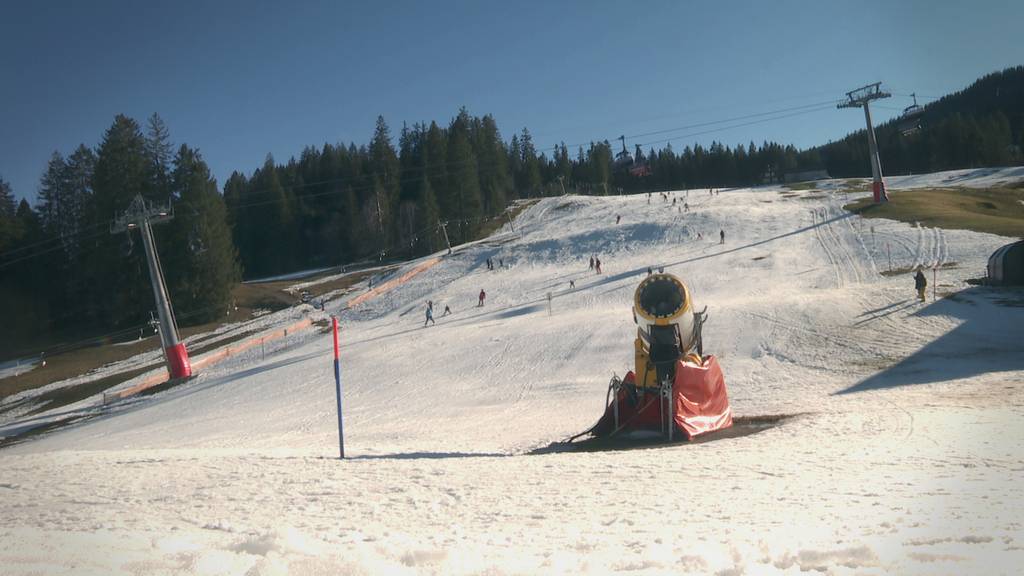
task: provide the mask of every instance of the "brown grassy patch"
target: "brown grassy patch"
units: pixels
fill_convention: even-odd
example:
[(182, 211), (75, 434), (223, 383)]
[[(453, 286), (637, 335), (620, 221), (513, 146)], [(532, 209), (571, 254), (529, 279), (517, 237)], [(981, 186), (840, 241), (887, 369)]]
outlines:
[(785, 187), (793, 191), (798, 191), (817, 190), (817, 183), (812, 181), (813, 182), (800, 182), (785, 184)]
[(1024, 237), (1024, 189), (998, 187), (986, 189), (922, 189), (890, 192), (890, 202), (875, 205), (871, 198), (864, 198), (848, 204), (843, 208), (866, 218), (884, 218), (911, 223), (919, 221), (922, 225), (950, 229), (963, 229), (1012, 237)]
[[(477, 234), (478, 238), (484, 238), (492, 234), (508, 223), (508, 217), (503, 213), (482, 223)], [(534, 199), (527, 201), (512, 205), (508, 210), (513, 221), (521, 212), (540, 201), (539, 199)], [(574, 205), (573, 201), (568, 201), (554, 208), (556, 210), (567, 209)]]
[[(0, 398), (77, 376), (126, 359), (141, 353), (159, 349), (159, 339), (149, 330), (145, 330), (146, 338), (130, 343), (85, 346), (46, 357), (46, 365), (12, 377), (0, 379)], [(284, 289), (308, 279), (245, 284), (239, 284), (233, 291), (236, 307), (221, 320), (178, 329), (182, 339), (199, 334), (211, 333), (226, 324), (243, 322), (253, 318), (253, 312), (260, 309), (274, 311), (301, 303), (301, 296), (288, 293)], [(141, 369), (131, 369), (74, 386), (65, 387), (42, 399), (60, 405), (80, 400), (133, 378), (143, 371), (159, 367), (155, 365)], [(311, 286), (307, 289), (315, 298), (328, 292), (348, 287), (366, 278), (372, 272), (358, 272), (338, 279)], [(202, 340), (193, 343), (189, 353), (195, 356), (252, 335), (247, 332), (225, 338)], [(327, 271), (323, 275), (333, 274)]]

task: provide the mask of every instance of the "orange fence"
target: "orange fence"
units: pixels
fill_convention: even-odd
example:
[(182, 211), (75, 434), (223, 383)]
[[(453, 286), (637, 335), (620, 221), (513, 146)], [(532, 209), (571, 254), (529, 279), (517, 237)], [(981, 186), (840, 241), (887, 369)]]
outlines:
[[(309, 328), (313, 323), (308, 317), (281, 329), (276, 330), (226, 346), (208, 354), (202, 356), (191, 363), (192, 369), (196, 370), (211, 366), (231, 356), (236, 355), (249, 349), (287, 336)], [(128, 388), (115, 392), (102, 394), (104, 403), (129, 397), (150, 388), (168, 381), (168, 375), (165, 371), (147, 377), (138, 383)]]
[(387, 292), (437, 264), (441, 261), (441, 257), (434, 257), (419, 264), (401, 276), (387, 281), (352, 299), (347, 304), (347, 308), (352, 308), (363, 302), (379, 295)]
[[(202, 356), (191, 363), (193, 371), (211, 366), (227, 358), (259, 345), (282, 338), (308, 328), (312, 325), (312, 321), (306, 318), (283, 328), (235, 343)], [(440, 257), (435, 257), (422, 262), (399, 277), (391, 279), (348, 301), (347, 307), (352, 308), (366, 301), (389, 291), (442, 261)], [(147, 377), (138, 383), (128, 388), (115, 392), (103, 394), (103, 403), (126, 398), (168, 381), (168, 373), (162, 372)]]

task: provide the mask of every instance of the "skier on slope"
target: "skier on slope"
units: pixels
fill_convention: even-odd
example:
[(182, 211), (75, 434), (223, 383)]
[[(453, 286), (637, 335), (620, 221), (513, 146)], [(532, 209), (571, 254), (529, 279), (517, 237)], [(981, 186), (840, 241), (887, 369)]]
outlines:
[(427, 323), (432, 323), (436, 324), (436, 323), (433, 317), (432, 306), (429, 302), (425, 312), (426, 318), (424, 324), (424, 328), (429, 324)]
[(485, 291), (482, 288), (479, 294), (478, 304), (478, 307), (482, 307), (484, 304), (485, 299), (486, 295)]
[(720, 230), (720, 244), (724, 244), (725, 238), (724, 228), (723, 230)]
[(446, 304), (443, 312), (442, 317), (446, 316), (452, 313), (450, 309), (449, 305)]
[(921, 302), (926, 302), (926, 296), (927, 280), (920, 267), (918, 267), (917, 272), (914, 278), (915, 282), (915, 289), (917, 290), (918, 296)]

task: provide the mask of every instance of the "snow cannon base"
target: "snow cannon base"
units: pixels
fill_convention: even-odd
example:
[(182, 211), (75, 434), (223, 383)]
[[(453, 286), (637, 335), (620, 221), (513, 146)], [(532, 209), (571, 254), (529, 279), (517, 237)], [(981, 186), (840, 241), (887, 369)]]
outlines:
[(611, 400), (600, 420), (590, 431), (593, 436), (599, 438), (632, 435), (643, 432), (661, 434), (672, 441), (677, 433), (687, 440), (701, 435), (731, 427), (733, 420), (722, 370), (715, 356), (707, 355), (700, 362), (677, 360), (673, 380), (658, 387), (637, 387), (635, 374), (630, 370), (623, 379), (612, 378), (609, 392)]

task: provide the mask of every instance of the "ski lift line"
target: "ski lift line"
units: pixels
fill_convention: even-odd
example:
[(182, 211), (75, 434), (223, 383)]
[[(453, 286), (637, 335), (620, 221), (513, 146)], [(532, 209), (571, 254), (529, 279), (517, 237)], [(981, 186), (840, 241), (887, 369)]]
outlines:
[(696, 128), (700, 128), (720, 124), (741, 120), (766, 116), (780, 113), (819, 107), (826, 105), (830, 106), (834, 104), (834, 100), (821, 102), (772, 111), (739, 116), (727, 119), (710, 121), (673, 128), (654, 131), (626, 136), (627, 139), (640, 138)]
[[(809, 112), (817, 111), (816, 105), (827, 110), (835, 101), (821, 103), (801, 106), (713, 121), (682, 127), (633, 135), (627, 138), (641, 137), (696, 127), (708, 126), (750, 118), (754, 118), (791, 111), (802, 110)], [(749, 122), (643, 143), (640, 146), (671, 142), (677, 140), (756, 124), (761, 122), (797, 116), (805, 112), (800, 112)], [(435, 170), (442, 167), (447, 168), (473, 163), (476, 159), (448, 162), (435, 166), (418, 166), (403, 168), (398, 173)], [(367, 176), (359, 176), (324, 180), (288, 186), (287, 189), (295, 190), (318, 185), (348, 182), (363, 179)], [(356, 191), (372, 190), (374, 184), (365, 184), (354, 188), (302, 195), (301, 198), (314, 198), (345, 193), (349, 190)], [(269, 200), (252, 202), (246, 202), (230, 205), (233, 210), (277, 204), (281, 199), (274, 198)], [(63, 246), (59, 246), (42, 251), (8, 262), (0, 263), (1, 270), (21, 261), (55, 251)], [(272, 188), (245, 192), (247, 197), (272, 193)], [(26, 250), (29, 246), (23, 246), (0, 255), (0, 259), (18, 251)], [(478, 170), (495, 168), (498, 162), (487, 165), (477, 165)], [(400, 179), (399, 184), (415, 182), (421, 175), (414, 178)], [(109, 221), (89, 226), (82, 230), (109, 225)], [(50, 240), (42, 241), (38, 244), (58, 241), (59, 237)], [(567, 148), (581, 146), (585, 144), (563, 145)]]
[[(770, 121), (792, 117), (828, 109), (834, 105), (834, 101), (816, 104), (817, 108), (797, 107), (788, 110), (796, 109), (800, 111), (790, 113), (717, 128), (642, 143), (638, 146), (649, 146), (655, 144), (667, 143), (678, 140), (757, 124)], [(304, 195), (300, 198), (315, 198), (343, 194), (350, 190), (355, 191), (361, 191), (372, 190), (375, 184), (366, 184), (355, 188), (349, 187), (343, 190), (333, 190), (312, 194)], [(282, 201), (277, 198), (268, 200), (234, 204), (231, 208), (242, 209), (272, 205)], [(0, 264), (0, 270), (22, 261), (60, 249), (63, 246), (57, 246), (50, 249), (33, 254), (8, 262)], [(332, 183), (350, 180), (354, 178), (341, 178), (294, 186), (288, 186), (289, 189), (301, 188), (319, 184)], [(496, 168), (498, 162), (487, 164), (477, 164), (478, 170)], [(447, 163), (440, 166), (454, 166), (471, 163), (477, 161), (473, 159), (459, 162)], [(423, 176), (417, 176), (413, 178), (400, 179), (398, 184), (417, 182)], [(754, 117), (762, 116), (769, 113), (761, 113), (747, 116)], [(415, 170), (427, 170), (429, 167), (416, 167)], [(779, 110), (771, 113), (778, 114)], [(703, 123), (709, 125), (712, 123)]]
[[(309, 182), (305, 182), (300, 185), (293, 184), (288, 186), (280, 185), (283, 189), (296, 190), (313, 186), (351, 182), (362, 181), (373, 176), (373, 174), (368, 172), (359, 176), (352, 176), (341, 178), (335, 178)], [(404, 173), (412, 173), (420, 171), (428, 172), (434, 170), (457, 167), (471, 164), (477, 160), (473, 159), (447, 162), (435, 165), (425, 166), (412, 166), (404, 168), (400, 168), (398, 172), (399, 176)], [(275, 191), (271, 188), (264, 188), (246, 192), (246, 196), (253, 196), (269, 194)], [(371, 185), (362, 185), (352, 190), (361, 190), (373, 187)], [(406, 179), (400, 179), (399, 183), (410, 182), (414, 180)], [(304, 195), (301, 197), (308, 197), (313, 195)], [(422, 175), (415, 177), (418, 178), (422, 177)]]
[[(66, 342), (44, 348), (39, 348), (17, 352), (14, 356), (35, 356), (42, 354), (49, 356), (80, 348), (98, 340), (104, 340), (118, 336), (132, 333), (152, 325), (150, 320), (145, 322), (105, 333), (70, 342)], [(212, 305), (206, 307), (190, 310), (180, 314), (174, 314), (178, 318), (188, 318), (222, 307), (217, 305)], [(78, 316), (77, 312), (50, 319), (57, 320), (71, 316)]]
[[(650, 132), (631, 135), (626, 135), (629, 139), (701, 127), (776, 114), (826, 105), (835, 105), (835, 100), (792, 107), (723, 119), (704, 122), (697, 124)], [(364, 180), (368, 175), (341, 178), (329, 179), (282, 187), (293, 190), (314, 186), (359, 181)], [(400, 169), (398, 174), (435, 170), (441, 168), (450, 168), (472, 163), (475, 159), (461, 161), (447, 162), (433, 166), (413, 166)], [(268, 188), (246, 191), (246, 196), (253, 196), (272, 193), (274, 189)], [(595, 143), (591, 141), (586, 143), (565, 144), (566, 149)], [(352, 190), (364, 190), (372, 188), (372, 185), (363, 185)], [(242, 207), (260, 204), (252, 203), (237, 204), (233, 207)], [(303, 198), (320, 196), (328, 193), (302, 195)], [(400, 183), (411, 182), (407, 179), (400, 179)], [(560, 148), (563, 144), (552, 147), (552, 149)], [(341, 193), (345, 191), (337, 191), (329, 193)], [(549, 148), (538, 148), (538, 150), (546, 150)], [(271, 202), (280, 201), (275, 199)]]
[[(350, 190), (354, 192), (372, 190), (375, 185), (371, 183), (355, 187), (348, 187), (342, 190), (330, 190), (322, 192), (310, 194), (304, 194), (297, 198), (303, 199), (312, 198), (317, 198), (326, 196), (343, 194)], [(246, 202), (235, 204), (230, 204), (230, 208), (246, 208), (276, 204), (282, 200), (275, 198), (274, 199), (252, 202)], [(306, 187), (319, 184), (334, 183), (342, 181), (349, 180), (349, 178), (324, 181), (317, 183), (305, 184), (298, 186), (281, 187), (285, 189), (293, 189)], [(477, 163), (478, 170), (491, 170), (498, 166), (499, 162), (494, 162), (486, 164)], [(418, 181), (423, 176), (417, 176), (404, 179), (398, 180), (397, 184), (413, 183)], [(460, 161), (450, 165), (457, 165), (468, 164), (476, 161), (475, 159), (468, 161)], [(450, 164), (443, 164), (439, 166), (447, 166)]]
[[(7, 268), (21, 262), (28, 260), (64, 249), (62, 244), (57, 245), (41, 250), (4, 262), (0, 262), (0, 270)], [(105, 230), (102, 232), (78, 239), (81, 241), (89, 240), (103, 236), (107, 236), (109, 232)], [(99, 248), (97, 247), (81, 249), (78, 253), (80, 255), (90, 253)]]
[[(87, 231), (99, 228), (105, 228), (103, 232), (89, 235), (78, 238), (78, 242), (93, 239), (101, 236), (105, 236), (114, 220), (108, 220), (84, 226), (74, 232), (63, 237), (57, 236), (44, 240), (39, 241), (12, 249), (0, 254), (0, 269), (12, 264), (19, 262), (32, 257), (49, 253), (64, 247), (62, 242), (68, 238), (79, 236), (83, 234)], [(29, 256), (6, 262), (3, 262), (4, 259), (20, 252), (23, 252), (31, 248), (43, 246), (53, 243), (60, 243), (60, 246), (55, 246), (36, 252)], [(178, 205), (187, 207), (192, 211), (193, 215), (199, 215), (199, 212), (189, 203), (182, 201)]]
[[(53, 243), (61, 243), (68, 238), (76, 237), (90, 230), (102, 227), (108, 230), (114, 220), (107, 220), (84, 226), (73, 232), (64, 236), (55, 236), (46, 240), (42, 240), (12, 249), (0, 254), (0, 261), (19, 252), (22, 252), (31, 248)], [(181, 201), (175, 205), (187, 207), (191, 210), (193, 215), (199, 216), (199, 212), (190, 202)], [(106, 231), (102, 233), (96, 234), (78, 239), (80, 241), (90, 239), (105, 235)], [(0, 268), (7, 264), (0, 264)]]
[(57, 236), (44, 240), (39, 241), (12, 249), (0, 254), (0, 260), (19, 252), (35, 247), (57, 242), (62, 242), (68, 238), (76, 236), (89, 230), (101, 227), (109, 227), (113, 220), (102, 222), (82, 227), (74, 232), (63, 237)]
[[(829, 107), (835, 104), (835, 100), (830, 100), (816, 103), (751, 114), (717, 120), (708, 121), (690, 125), (630, 135), (626, 135), (625, 138), (630, 139), (639, 138), (685, 130), (744, 120), (799, 110), (821, 107)], [(568, 148), (573, 148), (586, 145), (588, 143), (580, 143), (576, 144), (564, 145)], [(556, 145), (556, 149), (562, 145)]]
[[(732, 105), (719, 105), (690, 109), (685, 112), (633, 119), (628, 119), (632, 124), (660, 121), (717, 111), (725, 109), (732, 109), (737, 107)], [(803, 100), (836, 94), (843, 91), (838, 88), (830, 90), (768, 100), (759, 101), (760, 104), (776, 104), (798, 100)], [(592, 123), (585, 125), (579, 125), (546, 132), (532, 133), (533, 139), (537, 139), (568, 130), (594, 129), (597, 125)], [(602, 128), (610, 128), (617, 125), (621, 126), (625, 122), (619, 122), (615, 124), (602, 124)], [(610, 131), (624, 133), (623, 128)], [(553, 148), (559, 148), (556, 144)]]
[(834, 102), (814, 109), (806, 110), (769, 118), (765, 118), (719, 128), (691, 133), (673, 137), (646, 142), (638, 145), (645, 146), (671, 142), (677, 140), (733, 129), (776, 120), (788, 118), (821, 111), (829, 110), (834, 106)]
[(894, 91), (893, 95), (902, 97), (911, 98), (915, 96), (920, 99), (936, 101), (941, 99), (941, 97), (938, 97), (923, 95), (919, 93), (909, 93), (905, 94), (901, 93), (895, 93)]

